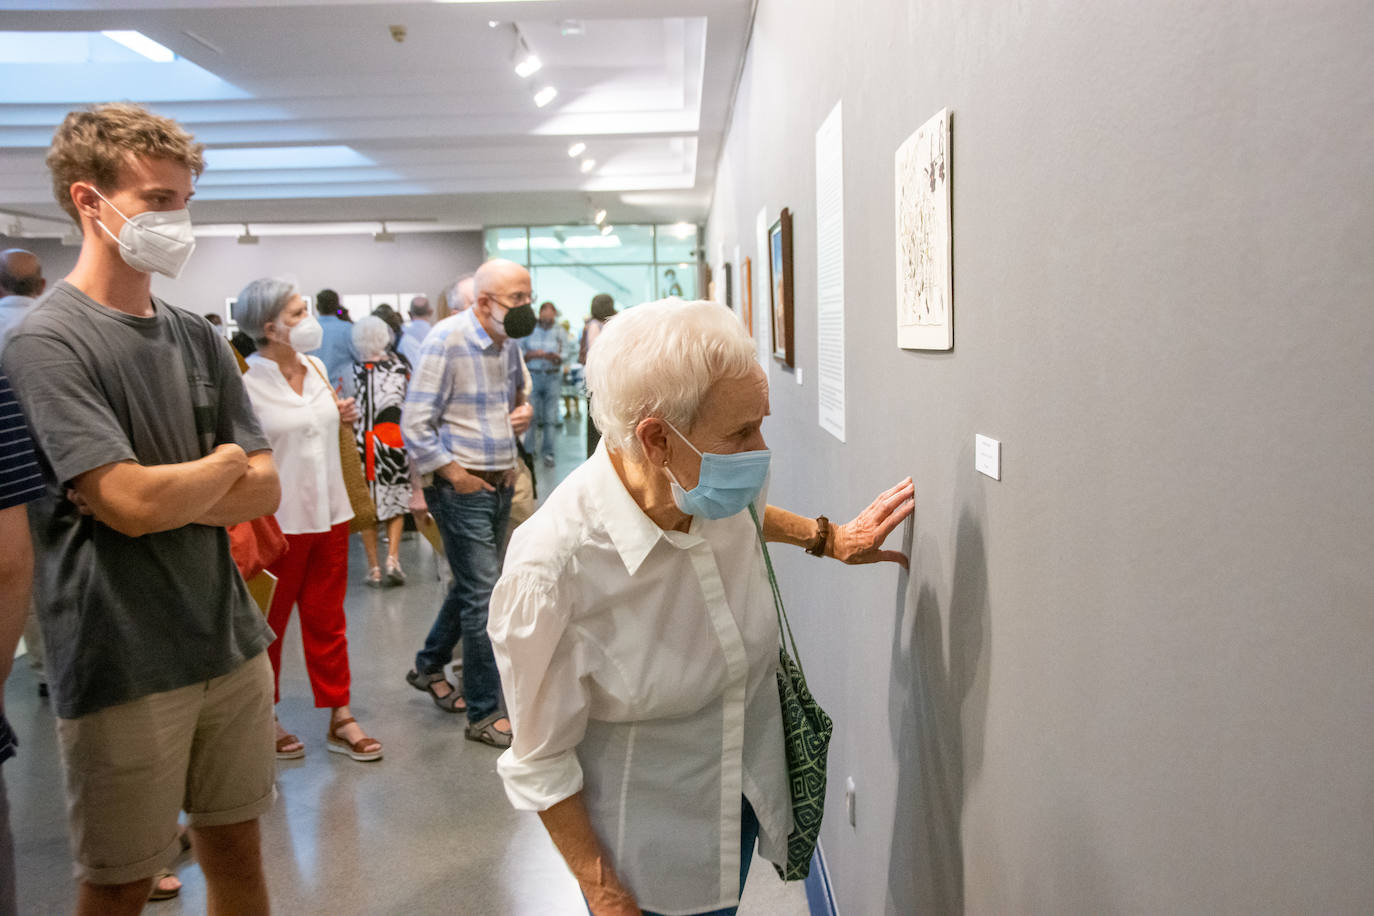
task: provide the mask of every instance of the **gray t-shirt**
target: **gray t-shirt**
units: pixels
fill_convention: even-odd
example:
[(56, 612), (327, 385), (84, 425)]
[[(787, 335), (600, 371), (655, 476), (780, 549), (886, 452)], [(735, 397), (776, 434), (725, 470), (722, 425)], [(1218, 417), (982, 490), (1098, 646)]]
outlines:
[(36, 592), (46, 651), (47, 673), (57, 716), (69, 718), (226, 674), (262, 651), (274, 639), (232, 561), (226, 529), (195, 524), (139, 537), (128, 537), (77, 511), (64, 493), (72, 480), (88, 470), (131, 459), (145, 466), (195, 461), (217, 445), (233, 441), (249, 452), (267, 448), (227, 342), (201, 317), (153, 298), (154, 317), (135, 317), (103, 306), (64, 281), (57, 283), (10, 336), (2, 361), (33, 434), (47, 491), (29, 510), (37, 549)]

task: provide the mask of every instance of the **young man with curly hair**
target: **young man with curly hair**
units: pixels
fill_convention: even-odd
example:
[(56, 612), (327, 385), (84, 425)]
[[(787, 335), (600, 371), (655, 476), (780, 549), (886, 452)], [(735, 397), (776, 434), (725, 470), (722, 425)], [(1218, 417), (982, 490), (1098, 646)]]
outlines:
[(47, 158), (56, 197), (84, 232), (79, 261), (12, 334), (2, 360), (34, 436), (45, 485), (33, 523), (39, 557), (36, 586), (68, 801), (69, 832), (79, 881), (78, 914), (139, 913), (155, 876), (179, 852), (178, 815), (186, 810), (195, 851), (206, 877), (210, 913), (268, 912), (257, 819), (275, 800), (271, 670), (264, 650), (273, 638), (234, 567), (224, 526), (274, 512), (280, 496), (276, 471), (226, 341), (201, 316), (171, 306), (151, 294), (151, 272), (177, 277), (194, 247), (187, 207), (203, 165), (203, 149), (180, 125), (134, 104), (109, 104), (70, 113), (57, 131)]

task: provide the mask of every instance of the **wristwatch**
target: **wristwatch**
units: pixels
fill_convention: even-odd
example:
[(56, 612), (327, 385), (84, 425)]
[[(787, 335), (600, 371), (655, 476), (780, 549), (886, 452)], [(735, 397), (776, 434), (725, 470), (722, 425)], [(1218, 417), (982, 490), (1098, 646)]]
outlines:
[(806, 548), (806, 552), (817, 557), (825, 557), (830, 534), (830, 523), (826, 516), (822, 515), (816, 518), (817, 526), (817, 534), (815, 540)]

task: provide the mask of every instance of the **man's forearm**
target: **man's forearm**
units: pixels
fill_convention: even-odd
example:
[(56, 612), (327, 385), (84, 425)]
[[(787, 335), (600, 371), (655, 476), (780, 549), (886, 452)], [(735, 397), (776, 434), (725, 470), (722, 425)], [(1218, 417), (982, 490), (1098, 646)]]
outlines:
[(247, 471), (247, 460), (237, 445), (228, 450), (222, 446), (202, 459), (178, 464), (143, 466), (131, 461), (108, 465), (83, 474), (74, 482), (76, 491), (99, 521), (128, 536), (134, 537), (180, 528), (205, 516)]
[[(33, 563), (33, 553), (26, 507), (19, 505), (0, 510), (0, 545), (4, 546), (0, 560), (0, 688), (10, 672), (16, 647), (25, 624), (30, 604)], [(0, 709), (4, 701), (0, 697)]]
[(280, 483), (270, 451), (260, 451), (249, 455), (249, 471), (229, 488), (224, 496), (201, 517), (195, 520), (199, 524), (213, 526), (228, 526), (275, 513), (280, 503)]
[(593, 916), (639, 916), (640, 910), (632, 894), (621, 883), (592, 826), (580, 792), (539, 813), (545, 828), (576, 879), (588, 903)]

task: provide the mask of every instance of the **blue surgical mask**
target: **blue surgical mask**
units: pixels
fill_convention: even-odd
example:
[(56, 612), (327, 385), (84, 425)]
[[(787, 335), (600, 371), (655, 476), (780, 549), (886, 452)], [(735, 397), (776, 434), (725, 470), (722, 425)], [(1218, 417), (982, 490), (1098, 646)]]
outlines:
[(767, 449), (749, 451), (730, 454), (702, 453), (672, 424), (665, 420), (668, 426), (702, 458), (697, 485), (690, 491), (684, 490), (669, 469), (665, 468), (671, 481), (673, 499), (678, 509), (689, 515), (713, 519), (720, 519), (732, 516), (744, 510), (759, 494), (768, 476), (771, 452)]

